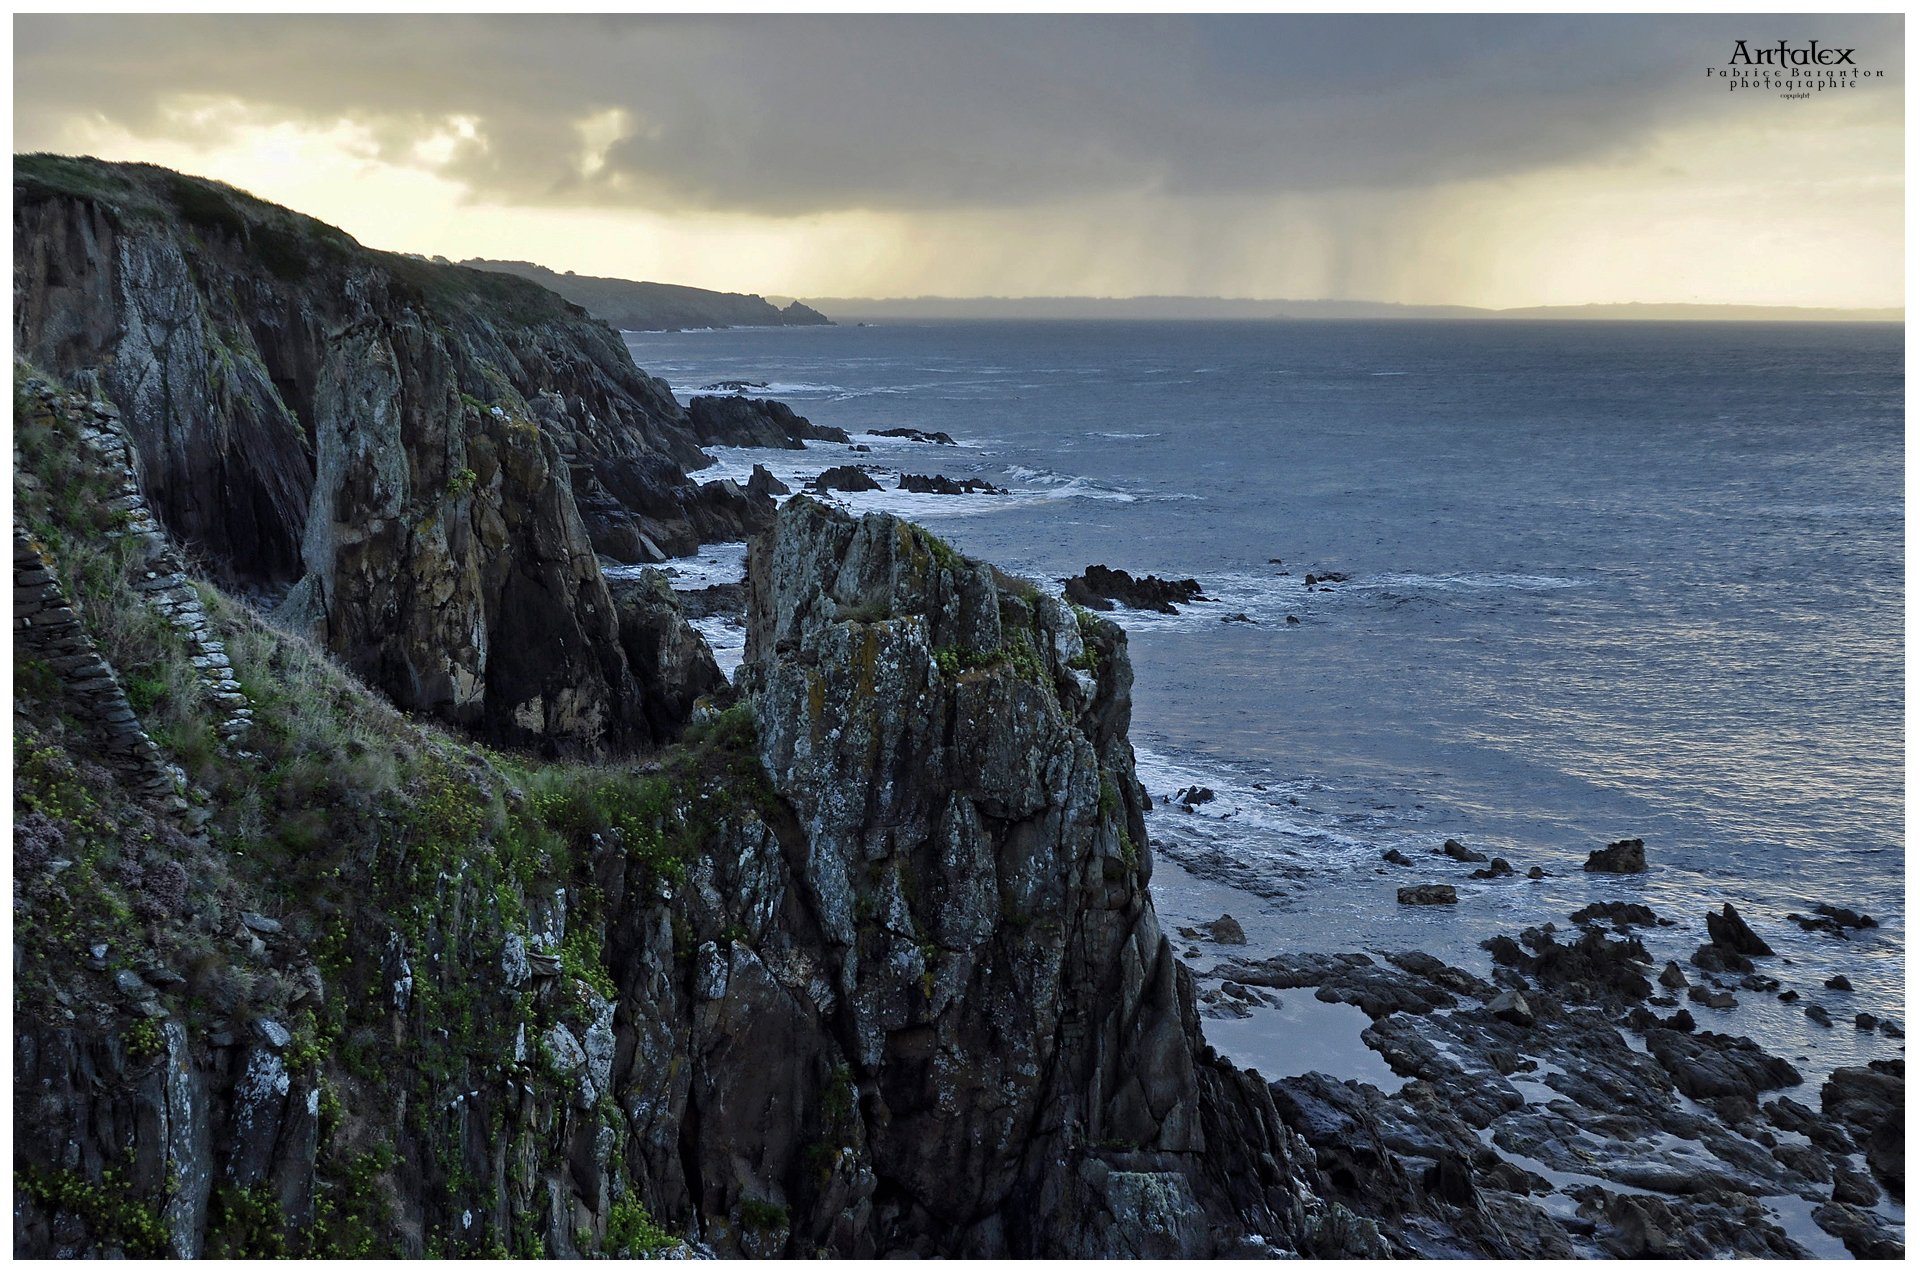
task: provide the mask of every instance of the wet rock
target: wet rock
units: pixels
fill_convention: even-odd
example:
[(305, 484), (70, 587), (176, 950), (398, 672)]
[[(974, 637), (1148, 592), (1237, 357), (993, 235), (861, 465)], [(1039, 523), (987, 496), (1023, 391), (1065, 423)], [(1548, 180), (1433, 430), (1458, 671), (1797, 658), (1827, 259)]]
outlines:
[(1458, 902), (1456, 889), (1450, 884), (1424, 884), (1399, 888), (1396, 895), (1398, 902), (1404, 905), (1450, 905)]
[(972, 478), (957, 480), (941, 475), (928, 476), (901, 473), (897, 485), (898, 489), (920, 494), (949, 495), (954, 496), (974, 494), (1007, 494), (1007, 490), (982, 480)]
[(848, 465), (828, 468), (816, 476), (809, 484), (809, 489), (818, 492), (836, 491), (857, 492), (877, 491), (882, 490), (881, 485), (859, 466)]
[(1895, 1059), (1871, 1062), (1867, 1068), (1837, 1068), (1821, 1090), (1822, 1113), (1845, 1127), (1864, 1151), (1873, 1176), (1895, 1197), (1904, 1198), (1904, 1061)]
[(1877, 1204), (1882, 1194), (1871, 1176), (1854, 1168), (1850, 1157), (1842, 1154), (1831, 1156), (1832, 1198), (1838, 1203), (1868, 1207)]
[(924, 443), (951, 446), (957, 445), (954, 439), (948, 434), (942, 431), (929, 432), (907, 427), (895, 427), (884, 429), (866, 431), (868, 436), (902, 438)]
[(1680, 1092), (1697, 1099), (1737, 1096), (1750, 1100), (1766, 1090), (1789, 1087), (1801, 1083), (1802, 1076), (1790, 1063), (1766, 1053), (1748, 1037), (1732, 1037), (1710, 1032), (1684, 1034), (1656, 1027), (1646, 1033), (1647, 1049), (1671, 1075)]
[(1571, 1004), (1622, 1004), (1642, 1000), (1653, 991), (1644, 971), (1651, 962), (1643, 945), (1634, 938), (1611, 939), (1605, 931), (1588, 927), (1572, 944), (1562, 944), (1543, 928), (1522, 934), (1537, 951), (1531, 955), (1509, 936), (1497, 936), (1482, 943), (1497, 963), (1527, 974)]
[(751, 472), (746, 487), (747, 492), (754, 497), (772, 498), (791, 494), (792, 488), (774, 476), (764, 465), (756, 464)]
[(794, 412), (786, 403), (726, 394), (690, 397), (685, 411), (693, 432), (702, 446), (722, 446), (800, 449), (808, 440), (847, 443), (850, 437), (841, 429), (816, 425)]
[(1714, 946), (1728, 948), (1744, 956), (1774, 956), (1773, 949), (1754, 933), (1731, 904), (1725, 904), (1719, 914), (1708, 914), (1706, 921), (1710, 941)]
[(1708, 973), (1751, 973), (1754, 967), (1748, 958), (1731, 948), (1711, 943), (1699, 946), (1689, 958), (1691, 964)]
[(1399, 849), (1390, 849), (1382, 855), (1383, 860), (1400, 866), (1411, 867), (1415, 863)]
[(1804, 1013), (1806, 1017), (1822, 1027), (1831, 1027), (1833, 1023), (1831, 1015), (1827, 1009), (1818, 1003), (1814, 1003), (1805, 1007)]
[(1878, 926), (1877, 920), (1871, 916), (1856, 912), (1852, 909), (1823, 903), (1814, 905), (1814, 913), (1831, 920), (1842, 927), (1851, 929), (1874, 928)]
[[(1476, 994), (1492, 990), (1463, 971), (1452, 970), (1435, 960), (1430, 968), (1445, 971), (1446, 984), (1439, 984), (1416, 964), (1413, 969), (1383, 968), (1363, 954), (1312, 954), (1278, 956), (1257, 961), (1231, 961), (1215, 968), (1213, 973), (1245, 984), (1280, 989), (1312, 987), (1318, 1000), (1354, 1004), (1374, 1019), (1396, 1013), (1419, 1015), (1441, 1008), (1451, 1008), (1457, 1003), (1448, 986)], [(1424, 955), (1415, 953), (1392, 959), (1414, 961)]]
[(1687, 987), (1689, 982), (1685, 974), (1677, 963), (1669, 960), (1657, 980), (1661, 986), (1676, 991)]
[(1072, 602), (1102, 610), (1085, 599), (1115, 602), (1127, 608), (1169, 614), (1178, 614), (1177, 605), (1202, 600), (1202, 587), (1194, 579), (1163, 579), (1149, 575), (1136, 578), (1127, 572), (1096, 564), (1089, 566), (1083, 574), (1068, 579), (1065, 583), (1066, 597)]
[(1904, 1245), (1899, 1235), (1876, 1214), (1866, 1209), (1834, 1201), (1815, 1207), (1812, 1216), (1819, 1226), (1842, 1241), (1850, 1255), (1859, 1260), (1904, 1260)]
[(1823, 985), (1826, 989), (1842, 991), (1854, 991), (1853, 986), (1847, 976), (1840, 974), (1827, 979)]
[(1647, 865), (1644, 844), (1640, 838), (1614, 841), (1603, 849), (1591, 852), (1583, 867), (1584, 871), (1601, 873), (1628, 874), (1647, 871)]
[(1194, 927), (1182, 927), (1178, 932), (1184, 937), (1192, 939), (1205, 939), (1216, 943), (1228, 945), (1243, 945), (1249, 940), (1239, 922), (1229, 914), (1223, 914), (1219, 919)]
[(1491, 861), (1488, 867), (1483, 869), (1477, 869), (1469, 875), (1474, 879), (1494, 879), (1514, 875), (1514, 870), (1511, 865), (1505, 858), (1495, 857)]
[(1617, 1194), (1596, 1188), (1584, 1193), (1579, 1215), (1594, 1222), (1597, 1242), (1609, 1256), (1626, 1259), (1707, 1259), (1732, 1255), (1756, 1258), (1803, 1258), (1809, 1255), (1781, 1231), (1761, 1205), (1743, 1195), (1727, 1193), (1717, 1200), (1676, 1200), (1652, 1194)]
[(1489, 857), (1483, 853), (1472, 850), (1457, 840), (1447, 839), (1442, 846), (1439, 852), (1450, 858), (1462, 863), (1486, 863)]
[(1651, 908), (1641, 904), (1626, 902), (1597, 902), (1586, 906), (1572, 914), (1570, 918), (1575, 924), (1585, 925), (1603, 922), (1622, 932), (1635, 927), (1648, 927), (1654, 925), (1660, 920)]
[(1862, 1012), (1855, 1015), (1854, 1022), (1856, 1029), (1863, 1031), (1873, 1031), (1878, 1025), (1879, 1020), (1873, 1014)]
[(1216, 794), (1212, 789), (1196, 785), (1184, 789), (1174, 794), (1173, 801), (1191, 807), (1209, 803), (1216, 799)]
[(1543, 868), (1537, 865), (1529, 866), (1526, 876), (1530, 880), (1537, 880), (1544, 879), (1547, 875)]
[(1520, 1027), (1530, 1027), (1534, 1025), (1535, 1019), (1532, 1009), (1525, 997), (1517, 991), (1509, 990), (1500, 994), (1487, 1004), (1487, 1010), (1497, 1018)]
[(1700, 986), (1694, 986), (1689, 989), (1688, 998), (1692, 1002), (1701, 1004), (1707, 1008), (1720, 1009), (1731, 1009), (1736, 1007), (1738, 1002), (1731, 992), (1710, 990)]

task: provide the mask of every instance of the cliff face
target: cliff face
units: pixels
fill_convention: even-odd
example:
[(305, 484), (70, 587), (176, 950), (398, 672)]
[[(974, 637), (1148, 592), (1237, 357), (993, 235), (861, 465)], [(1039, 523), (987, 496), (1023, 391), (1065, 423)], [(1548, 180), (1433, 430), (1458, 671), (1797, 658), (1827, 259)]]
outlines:
[(577, 749), (646, 741), (634, 728), (648, 717), (619, 642), (620, 623), (592, 558), (595, 548), (629, 560), (655, 559), (764, 526), (771, 509), (728, 483), (696, 487), (680, 471), (706, 462), (666, 387), (636, 370), (615, 336), (561, 300), (517, 280), (365, 251), (337, 231), (215, 185), (144, 167), (26, 157), (15, 165), (15, 348), (35, 365), (65, 377), (92, 377), (121, 406), (147, 494), (160, 520), (224, 582), (277, 601), (283, 623), (308, 633), (406, 707), (430, 712), (502, 740)]
[[(739, 706), (699, 717), (690, 740), (643, 767), (597, 771), (488, 755), (401, 721), (313, 655), (211, 592), (203, 621), (258, 713), (242, 752), (182, 750), (217, 701), (167, 669), (185, 656), (140, 621), (139, 560), (103, 573), (85, 545), (120, 525), (109, 503), (82, 526), (55, 510), (57, 491), (92, 509), (84, 452), (57, 463), (27, 457), (20, 505), (48, 569), (27, 562), (15, 591), (73, 590), (73, 612), (100, 629), (97, 658), (21, 666), (15, 876), (27, 919), (17, 927), (16, 1251), (36, 1255), (625, 1254), (691, 1241), (723, 1254), (1197, 1255), (1326, 1247), (1322, 1211), (1291, 1183), (1301, 1151), (1258, 1082), (1215, 1058), (1200, 1040), (1188, 982), (1155, 921), (1127, 728), (1130, 674), (1121, 630), (1071, 613), (893, 518), (850, 518), (799, 498), (753, 549), (751, 655)], [(182, 770), (186, 802), (93, 765), (129, 702)], [(111, 428), (110, 409), (28, 384), (30, 440)], [(101, 676), (130, 692), (98, 700)]]
[[(673, 466), (679, 426), (639, 374), (597, 361), (612, 337), (538, 292), (467, 293), (467, 280), (341, 245), (204, 184), (84, 165), (53, 193), (30, 164), (15, 229), (22, 348), (70, 371), (77, 393), (16, 370), (16, 1252), (39, 1256), (639, 1255), (694, 1243), (722, 1255), (1202, 1256), (1241, 1253), (1377, 1254), (1378, 1235), (1297, 1184), (1312, 1155), (1282, 1126), (1266, 1087), (1212, 1055), (1146, 891), (1151, 868), (1128, 734), (1131, 676), (1124, 635), (890, 517), (851, 518), (802, 497), (763, 521), (750, 556), (748, 664), (730, 688), (658, 576), (609, 591), (593, 562), (583, 487), (616, 499), (623, 464)], [(388, 695), (527, 750), (501, 754), (396, 713), (335, 660)], [(645, 761), (590, 766), (536, 754), (675, 738)], [(732, 508), (712, 487), (674, 508), (686, 527)], [(271, 626), (215, 584), (275, 600)], [(189, 579), (173, 538), (216, 578)]]

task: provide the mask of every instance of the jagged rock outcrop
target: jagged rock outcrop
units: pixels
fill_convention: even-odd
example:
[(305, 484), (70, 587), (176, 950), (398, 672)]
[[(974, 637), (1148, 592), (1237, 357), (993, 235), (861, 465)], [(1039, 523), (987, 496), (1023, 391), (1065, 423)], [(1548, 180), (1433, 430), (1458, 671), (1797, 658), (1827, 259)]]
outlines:
[(703, 395), (690, 398), (686, 411), (695, 436), (702, 445), (794, 449), (804, 448), (806, 441), (850, 442), (847, 432), (831, 426), (817, 426), (782, 402), (735, 395)]
[(768, 775), (796, 817), (794, 905), (824, 947), (805, 964), (812, 980), (787, 992), (829, 1030), (859, 1088), (881, 1252), (889, 1231), (914, 1235), (914, 1251), (989, 1256), (1198, 1256), (1232, 1251), (1251, 1233), (1283, 1245), (1303, 1232), (1299, 1203), (1288, 1188), (1286, 1141), (1261, 1086), (1215, 1059), (1201, 1041), (1189, 979), (1161, 932), (1145, 890), (1150, 864), (1129, 743), (1130, 679), (1122, 630), (1097, 622), (1084, 631), (1066, 606), (955, 554), (908, 524), (880, 515), (857, 520), (796, 497), (751, 559), (748, 686)]
[(315, 638), (403, 705), (484, 731), (495, 740), (576, 749), (635, 742), (630, 724), (645, 720), (593, 556), (596, 548), (633, 561), (692, 552), (702, 540), (740, 538), (767, 523), (771, 503), (713, 484), (697, 487), (681, 471), (706, 461), (665, 384), (638, 372), (615, 335), (571, 305), (521, 280), (365, 250), (339, 231), (220, 186), (150, 167), (27, 155), (15, 161), (15, 339), (17, 352), (48, 372), (94, 385), (121, 408), (147, 496), (163, 525), (222, 582), (281, 602), (283, 621)]
[[(1162, 935), (1146, 889), (1151, 868), (1128, 740), (1131, 677), (1122, 630), (1072, 611), (890, 517), (854, 519), (800, 496), (753, 549), (749, 574), (750, 649), (735, 707), (696, 710), (692, 739), (639, 768), (523, 767), (392, 720), (373, 748), (324, 730), (262, 766), (306, 764), (328, 810), (326, 836), (278, 859), (279, 806), (245, 856), (213, 854), (251, 816), (220, 803), (183, 894), (157, 906), (145, 937), (118, 934), (62, 966), (51, 954), (87, 936), (33, 926), (16, 1038), (16, 1251), (31, 1255), (639, 1254), (683, 1241), (723, 1256), (1384, 1254), (1374, 1227), (1298, 1186), (1303, 1144), (1282, 1125), (1264, 1084), (1214, 1055), (1201, 1038), (1190, 978)], [(630, 664), (685, 690), (714, 674), (654, 578), (621, 587), (617, 608)], [(274, 750), (301, 728), (271, 677), (286, 653), (237, 607), (263, 697), (262, 747)], [(48, 855), (16, 853), (16, 882), (39, 907), (64, 896)], [(43, 761), (33, 834), (57, 837), (64, 781)], [(355, 756), (402, 758), (393, 787), (354, 789)], [(254, 781), (216, 767), (196, 773), (221, 797)], [(351, 707), (358, 692), (334, 684), (315, 701)]]

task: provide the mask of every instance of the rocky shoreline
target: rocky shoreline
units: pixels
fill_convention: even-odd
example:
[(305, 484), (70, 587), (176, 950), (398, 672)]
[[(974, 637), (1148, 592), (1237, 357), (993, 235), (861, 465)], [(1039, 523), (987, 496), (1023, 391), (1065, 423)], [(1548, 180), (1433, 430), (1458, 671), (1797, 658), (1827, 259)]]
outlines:
[[(1754, 972), (1721, 971), (1764, 942), (1730, 908), (1686, 924), (1629, 901), (1595, 904), (1483, 942), (1490, 966), (1484, 975), (1419, 951), (1274, 951), (1286, 913), (1245, 925), (1230, 914), (1182, 925), (1178, 918), (1220, 905), (1235, 890), (1192, 877), (1177, 864), (1156, 883), (1156, 898), (1195, 970), (1203, 1016), (1231, 1031), (1230, 1057), (1260, 1067), (1284, 1121), (1315, 1149), (1316, 1190), (1373, 1220), (1398, 1255), (1418, 1257), (1900, 1257), (1904, 1244), (1904, 1068), (1898, 1023), (1875, 1023), (1889, 1057), (1809, 1075), (1745, 1037), (1706, 1029), (1687, 1008), (1707, 998), (1780, 987), (1763, 956)], [(1365, 1024), (1333, 1065), (1295, 1069), (1296, 997), (1365, 1015)], [(1651, 960), (1639, 936), (1654, 931), (1704, 938), (1687, 967)], [(1471, 865), (1434, 847), (1435, 860)]]

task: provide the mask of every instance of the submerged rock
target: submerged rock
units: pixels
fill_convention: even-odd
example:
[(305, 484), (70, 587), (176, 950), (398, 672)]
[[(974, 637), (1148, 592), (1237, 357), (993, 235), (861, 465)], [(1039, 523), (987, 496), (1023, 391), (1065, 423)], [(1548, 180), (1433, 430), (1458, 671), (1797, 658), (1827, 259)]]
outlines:
[(1449, 905), (1458, 903), (1456, 888), (1448, 884), (1425, 884), (1398, 888), (1397, 893), (1398, 902), (1404, 905)]

